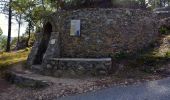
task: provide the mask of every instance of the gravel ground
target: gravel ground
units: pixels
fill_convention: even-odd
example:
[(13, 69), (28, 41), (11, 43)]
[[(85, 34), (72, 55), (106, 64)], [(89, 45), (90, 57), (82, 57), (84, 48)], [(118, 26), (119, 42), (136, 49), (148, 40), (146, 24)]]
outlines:
[[(70, 95), (83, 93), (91, 91), (95, 91), (101, 89), (102, 89), (113, 86), (114, 85), (124, 85), (141, 83), (142, 82), (157, 79), (161, 78), (160, 77), (154, 76), (150, 77), (146, 78), (148, 79), (133, 80), (135, 79), (126, 79), (124, 80), (111, 77), (98, 78), (90, 79), (72, 79), (71, 78), (72, 82), (70, 82), (66, 79), (58, 80), (59, 81), (50, 86), (45, 88), (39, 89), (27, 88), (21, 87), (14, 85), (10, 85), (10, 87), (6, 88), (6, 90), (2, 92), (0, 92), (0, 96), (1, 100), (51, 100), (65, 96), (69, 96)], [(62, 80), (66, 80), (65, 82)], [(61, 84), (60, 82), (61, 80)]]
[(2, 93), (6, 91), (6, 89), (10, 88), (11, 84), (2, 79), (0, 79), (0, 93)]

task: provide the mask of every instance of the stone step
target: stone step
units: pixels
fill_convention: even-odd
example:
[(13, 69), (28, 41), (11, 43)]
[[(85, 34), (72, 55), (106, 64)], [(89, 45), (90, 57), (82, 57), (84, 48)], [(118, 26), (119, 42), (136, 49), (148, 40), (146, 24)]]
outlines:
[(41, 88), (49, 86), (53, 84), (54, 83), (50, 81), (45, 79), (46, 78), (42, 78), (43, 76), (36, 74), (31, 73), (33, 72), (21, 72), (13, 71), (9, 70), (11, 71), (7, 71), (5, 77), (5, 79), (13, 84), (15, 84), (22, 87), (26, 87), (37, 88)]
[(68, 86), (81, 83), (88, 82), (91, 80), (95, 80), (94, 79), (90, 77), (91, 78), (68, 78), (66, 77), (58, 78), (50, 76), (46, 76), (38, 74), (35, 73), (29, 70), (17, 68), (13, 69), (11, 69), (6, 72), (5, 79), (13, 84), (15, 84), (19, 86), (25, 87), (38, 88), (42, 88), (47, 87), (53, 85), (60, 84), (61, 86), (61, 84), (65, 86)]

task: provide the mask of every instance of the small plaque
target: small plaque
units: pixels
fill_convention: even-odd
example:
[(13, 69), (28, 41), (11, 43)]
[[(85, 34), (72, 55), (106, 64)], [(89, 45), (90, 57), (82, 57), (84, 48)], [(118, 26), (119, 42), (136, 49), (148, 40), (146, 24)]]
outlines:
[(71, 20), (71, 24), (70, 35), (73, 36), (80, 36), (80, 20)]
[(56, 39), (55, 41), (55, 39), (51, 39), (50, 44), (55, 44)]

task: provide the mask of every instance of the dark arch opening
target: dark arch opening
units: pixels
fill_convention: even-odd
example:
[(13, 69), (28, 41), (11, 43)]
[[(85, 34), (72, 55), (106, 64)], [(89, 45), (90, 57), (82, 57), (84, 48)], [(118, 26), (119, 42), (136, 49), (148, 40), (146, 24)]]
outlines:
[(34, 63), (36, 65), (38, 65), (42, 63), (43, 57), (47, 49), (51, 35), (52, 29), (52, 25), (48, 22), (44, 27), (42, 39), (40, 44), (38, 48), (38, 51), (35, 58)]

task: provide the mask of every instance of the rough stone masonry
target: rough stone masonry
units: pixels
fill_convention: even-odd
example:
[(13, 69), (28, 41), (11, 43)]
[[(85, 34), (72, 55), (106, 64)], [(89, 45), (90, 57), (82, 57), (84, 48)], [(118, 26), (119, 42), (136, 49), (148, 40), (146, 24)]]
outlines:
[[(81, 74), (85, 74), (106, 75), (112, 73), (115, 66), (112, 63), (112, 59), (115, 55), (120, 54), (135, 54), (137, 51), (147, 47), (157, 39), (159, 35), (158, 30), (158, 21), (155, 13), (134, 9), (118, 9), (110, 8), (106, 9), (98, 8), (92, 8), (90, 9), (84, 9), (65, 11), (59, 11), (53, 14), (46, 18), (44, 22), (44, 26), (41, 32), (37, 33), (36, 37), (37, 39), (28, 58), (27, 64), (30, 68), (34, 69), (33, 65), (42, 65), (37, 69), (47, 75), (60, 76), (64, 75), (65, 72), (77, 75)], [(80, 35), (76, 35), (74, 36), (70, 35), (71, 21), (74, 20), (80, 20)]]

